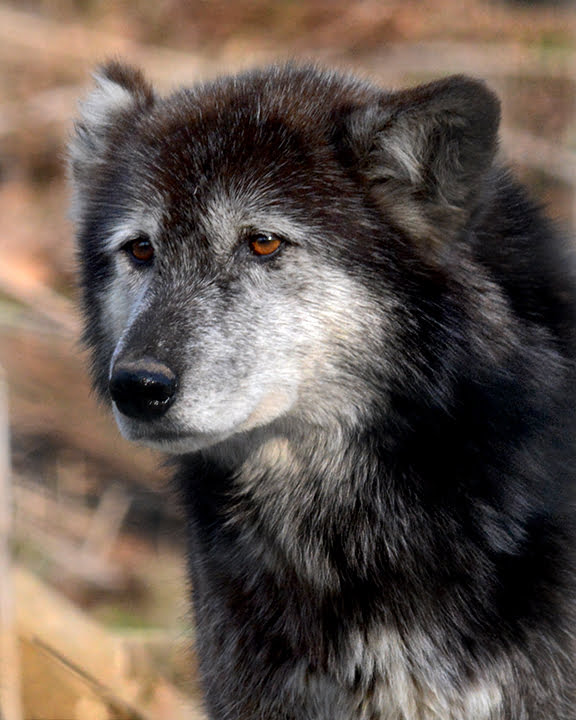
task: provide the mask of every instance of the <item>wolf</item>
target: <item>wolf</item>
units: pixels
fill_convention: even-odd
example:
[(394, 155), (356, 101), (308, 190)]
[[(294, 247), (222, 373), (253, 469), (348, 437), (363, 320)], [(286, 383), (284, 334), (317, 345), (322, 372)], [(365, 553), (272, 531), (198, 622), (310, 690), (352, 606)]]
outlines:
[(576, 284), (571, 247), (497, 157), (500, 106), (496, 95), (480, 80), (456, 75), (405, 90), (387, 91), (366, 80), (311, 65), (290, 64), (258, 69), (159, 96), (138, 69), (113, 61), (98, 69), (70, 141), (70, 162), (86, 343), (91, 352), (93, 381), (126, 439), (174, 455), (176, 484), (185, 511), (196, 641), (207, 714), (214, 720), (565, 720), (576, 719), (574, 632), (575, 334)]

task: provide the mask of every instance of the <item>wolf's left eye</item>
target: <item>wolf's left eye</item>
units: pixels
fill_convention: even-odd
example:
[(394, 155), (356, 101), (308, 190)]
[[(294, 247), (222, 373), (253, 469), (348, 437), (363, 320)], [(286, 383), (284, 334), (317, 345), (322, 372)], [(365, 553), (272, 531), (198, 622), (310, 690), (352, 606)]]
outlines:
[(144, 265), (148, 265), (152, 262), (154, 255), (154, 247), (147, 237), (142, 236), (129, 241), (125, 243), (122, 249), (129, 255), (132, 260), (138, 264)]
[(272, 233), (260, 233), (249, 236), (248, 242), (251, 252), (255, 255), (261, 257), (270, 257), (278, 252), (284, 243), (283, 239)]

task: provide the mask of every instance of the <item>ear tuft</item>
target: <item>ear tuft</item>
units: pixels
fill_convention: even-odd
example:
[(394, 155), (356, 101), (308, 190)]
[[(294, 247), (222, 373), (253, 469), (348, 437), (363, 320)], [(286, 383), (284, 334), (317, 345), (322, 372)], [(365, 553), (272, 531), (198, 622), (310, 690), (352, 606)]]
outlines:
[(418, 238), (433, 244), (443, 242), (456, 233), (473, 211), (483, 177), (492, 164), (497, 147), (497, 136), (500, 114), (500, 102), (483, 82), (464, 76), (452, 76), (442, 80), (396, 93), (382, 94), (378, 100), (349, 114), (343, 136), (344, 161), (354, 167), (382, 208), (397, 222)]
[(85, 99), (80, 104), (80, 116), (75, 124), (74, 133), (69, 145), (72, 174), (75, 180), (92, 165), (101, 161), (115, 130), (120, 130), (123, 126), (132, 121), (137, 113), (142, 114), (151, 109), (155, 100), (152, 88), (146, 80), (140, 70), (115, 61), (111, 61), (97, 69), (94, 75), (95, 86)]
[(96, 118), (105, 118), (120, 111), (137, 107), (142, 110), (150, 108), (154, 102), (154, 94), (152, 88), (139, 69), (116, 61), (111, 61), (99, 67), (94, 74), (96, 87), (83, 105), (84, 115), (86, 119), (90, 109), (94, 109)]
[(116, 61), (112, 61), (98, 68), (94, 75), (95, 84), (92, 90), (80, 105), (80, 115), (74, 126), (74, 131), (69, 143), (69, 167), (73, 192), (71, 216), (77, 220), (80, 216), (85, 197), (94, 183), (95, 174), (109, 156), (111, 150), (125, 139), (133, 129), (138, 118), (150, 111), (154, 104), (155, 98), (152, 88), (139, 70)]

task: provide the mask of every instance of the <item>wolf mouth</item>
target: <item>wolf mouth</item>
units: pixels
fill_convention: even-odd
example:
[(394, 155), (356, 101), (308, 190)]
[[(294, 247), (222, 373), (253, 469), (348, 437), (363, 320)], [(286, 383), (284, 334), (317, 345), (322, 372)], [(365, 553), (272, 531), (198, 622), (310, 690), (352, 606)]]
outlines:
[(183, 454), (195, 452), (216, 444), (227, 436), (204, 433), (198, 433), (166, 434), (144, 434), (138, 437), (129, 438), (134, 442), (165, 453), (176, 454)]
[(165, 427), (159, 427), (149, 423), (143, 423), (132, 420), (124, 416), (115, 407), (115, 413), (118, 426), (123, 436), (130, 441), (161, 451), (178, 454), (195, 451), (214, 444), (232, 434), (233, 430), (227, 432), (216, 432), (191, 428)]

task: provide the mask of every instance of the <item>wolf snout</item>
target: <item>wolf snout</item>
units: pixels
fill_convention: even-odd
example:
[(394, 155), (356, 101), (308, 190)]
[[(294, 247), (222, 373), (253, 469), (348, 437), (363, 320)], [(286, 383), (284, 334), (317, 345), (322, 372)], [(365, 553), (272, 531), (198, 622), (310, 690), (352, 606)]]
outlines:
[(125, 415), (139, 420), (150, 421), (161, 417), (168, 409), (174, 401), (178, 384), (176, 375), (169, 367), (154, 359), (145, 357), (137, 360), (126, 361), (120, 361), (116, 363), (110, 376), (109, 387), (111, 398), (120, 412)]

